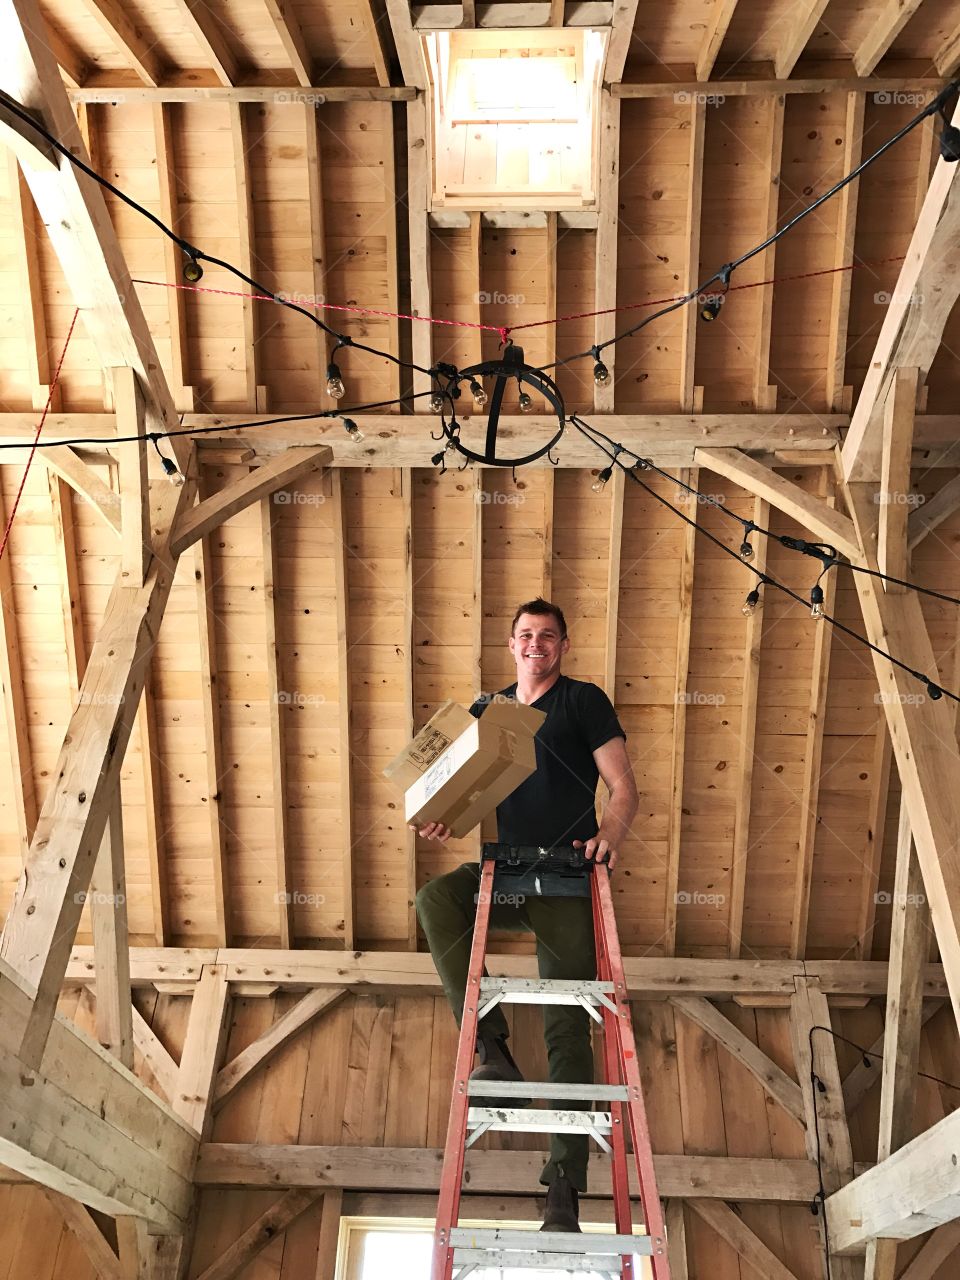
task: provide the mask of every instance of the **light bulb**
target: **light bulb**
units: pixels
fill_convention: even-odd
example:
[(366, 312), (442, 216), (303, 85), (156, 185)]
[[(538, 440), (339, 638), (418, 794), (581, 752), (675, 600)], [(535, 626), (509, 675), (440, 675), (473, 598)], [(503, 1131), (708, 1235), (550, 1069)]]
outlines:
[(482, 385), (478, 380), (472, 379), (469, 385), (470, 392), (473, 396), (476, 406), (481, 409), (485, 407), (488, 402), (488, 396)]
[(345, 387), (339, 367), (335, 362), (331, 362), (328, 366), (326, 384), (327, 394), (335, 399), (341, 399), (345, 394)]
[(519, 398), (519, 406), (521, 413), (531, 413), (533, 410), (533, 401), (530, 395), (525, 392), (521, 392)]
[(196, 284), (203, 277), (203, 270), (202, 266), (198, 260), (191, 257), (184, 262), (182, 268), (182, 274), (185, 281), (192, 284)]
[(751, 560), (754, 555), (754, 550), (749, 540), (745, 538), (741, 544), (739, 553), (742, 559), (747, 560)]
[(440, 451), (432, 456), (431, 461), (434, 466), (442, 466), (444, 463), (444, 451)]
[(606, 484), (610, 479), (612, 475), (612, 467), (605, 467), (598, 475), (591, 487), (594, 492), (599, 493), (603, 490)]
[(933, 700), (937, 700), (943, 697), (943, 690), (932, 681), (927, 680), (926, 687), (927, 695)]
[(747, 596), (744, 604), (742, 607), (742, 611), (745, 616), (749, 617), (754, 614), (760, 599), (760, 594), (758, 589), (753, 589)]
[(810, 592), (811, 610), (811, 615), (814, 619), (818, 620), (823, 617), (823, 589), (818, 585), (814, 585)]
[(161, 455), (161, 463), (166, 476), (172, 485), (176, 487), (181, 487), (184, 483), (184, 477), (179, 470), (173, 460)]
[(344, 418), (344, 426), (346, 430), (355, 444), (361, 443), (365, 437), (355, 422), (348, 418)]
[(444, 400), (443, 396), (439, 391), (435, 391), (431, 396), (429, 404), (431, 411), (438, 413), (442, 412), (444, 405)]
[(713, 321), (719, 316), (722, 304), (722, 297), (713, 297), (704, 303), (700, 310), (700, 316), (703, 321)]
[(598, 360), (595, 365), (593, 373), (595, 384), (599, 387), (605, 387), (609, 382), (610, 378), (609, 369), (602, 361)]

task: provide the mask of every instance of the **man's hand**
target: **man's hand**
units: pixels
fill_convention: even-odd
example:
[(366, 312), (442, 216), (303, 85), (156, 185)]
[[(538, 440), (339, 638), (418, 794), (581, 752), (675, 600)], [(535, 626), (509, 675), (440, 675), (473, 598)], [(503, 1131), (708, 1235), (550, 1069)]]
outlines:
[(573, 840), (573, 847), (583, 850), (584, 858), (589, 859), (595, 858), (597, 862), (606, 863), (612, 870), (616, 864), (619, 855), (610, 845), (609, 841), (599, 833), (586, 842)]
[(414, 824), (409, 824), (411, 829), (416, 830), (419, 838), (435, 840), (440, 843), (444, 843), (451, 837), (452, 833), (449, 828), (440, 823), (432, 822), (423, 827), (419, 828)]

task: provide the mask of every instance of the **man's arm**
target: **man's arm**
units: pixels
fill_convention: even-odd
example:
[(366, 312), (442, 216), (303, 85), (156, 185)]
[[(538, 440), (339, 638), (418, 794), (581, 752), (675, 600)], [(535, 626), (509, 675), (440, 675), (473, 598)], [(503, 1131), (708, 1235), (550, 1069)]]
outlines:
[(574, 841), (574, 847), (582, 847), (586, 858), (596, 857), (598, 861), (606, 861), (611, 868), (615, 865), (637, 811), (639, 800), (633, 769), (627, 753), (625, 740), (618, 735), (592, 752), (600, 774), (609, 792), (597, 835), (586, 842)]

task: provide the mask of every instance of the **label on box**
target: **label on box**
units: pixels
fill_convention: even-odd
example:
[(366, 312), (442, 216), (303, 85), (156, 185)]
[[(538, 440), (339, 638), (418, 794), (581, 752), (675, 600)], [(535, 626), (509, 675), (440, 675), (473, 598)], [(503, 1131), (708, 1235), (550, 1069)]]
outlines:
[(422, 782), (423, 794), (423, 802), (428, 801), (451, 775), (453, 770), (453, 764), (450, 754), (440, 760), (424, 773)]
[(416, 749), (409, 751), (409, 759), (420, 768), (425, 770), (448, 748), (453, 739), (437, 728), (429, 729), (428, 725), (429, 732), (424, 731), (416, 738)]

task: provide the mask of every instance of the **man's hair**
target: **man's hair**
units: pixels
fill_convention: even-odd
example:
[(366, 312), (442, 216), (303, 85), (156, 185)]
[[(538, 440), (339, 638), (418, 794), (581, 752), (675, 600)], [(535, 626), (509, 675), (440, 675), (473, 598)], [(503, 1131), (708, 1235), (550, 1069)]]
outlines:
[(547, 601), (540, 596), (517, 607), (511, 626), (511, 637), (515, 632), (517, 624), (522, 615), (527, 614), (542, 616), (552, 615), (555, 619), (562, 639), (567, 637), (567, 628), (563, 612), (557, 605)]

